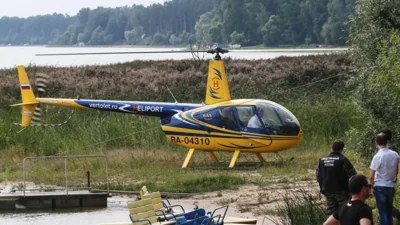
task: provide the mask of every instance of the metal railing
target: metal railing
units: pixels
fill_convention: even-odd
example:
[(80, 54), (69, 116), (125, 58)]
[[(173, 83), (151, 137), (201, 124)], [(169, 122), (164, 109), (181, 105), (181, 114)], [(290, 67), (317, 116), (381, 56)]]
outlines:
[(25, 162), (28, 160), (32, 160), (51, 159), (64, 159), (65, 177), (65, 186), (66, 194), (68, 197), (68, 170), (67, 161), (68, 159), (79, 158), (103, 158), (105, 159), (106, 167), (107, 190), (108, 194), (110, 193), (109, 186), (108, 167), (108, 161), (106, 156), (102, 155), (79, 155), (75, 156), (46, 156), (32, 157), (28, 157), (24, 158), (23, 163), (23, 194), (25, 198), (26, 190), (26, 179)]

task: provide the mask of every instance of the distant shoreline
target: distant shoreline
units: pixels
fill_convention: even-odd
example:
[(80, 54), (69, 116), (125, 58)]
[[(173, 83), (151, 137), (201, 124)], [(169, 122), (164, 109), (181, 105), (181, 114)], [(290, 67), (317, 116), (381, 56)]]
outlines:
[[(341, 52), (349, 50), (347, 47), (339, 47), (307, 48), (303, 48), (292, 46), (294, 47), (267, 47), (257, 46), (259, 47), (254, 47), (232, 48), (228, 48), (229, 51), (246, 52), (329, 52), (336, 51)], [(107, 48), (136, 49), (144, 48), (155, 49), (174, 49), (191, 50), (184, 46), (160, 46), (138, 45), (106, 45), (86, 46), (82, 47), (76, 46), (54, 45), (49, 46), (45, 45), (31, 45), (25, 46), (15, 45), (13, 46), (0, 46), (1, 47), (13, 48), (14, 47), (34, 47), (57, 48), (70, 48), (83, 49), (100, 48), (109, 49)]]
[[(0, 48), (0, 54), (7, 55), (0, 63), (0, 69), (13, 68), (18, 65), (52, 66), (63, 67), (97, 65), (105, 65), (123, 63), (138, 60), (144, 61), (149, 60), (176, 60), (193, 59), (193, 55), (187, 50), (180, 52), (185, 48), (141, 48), (138, 46), (99, 47), (95, 46), (87, 47), (59, 47), (31, 46), (15, 47), (12, 46)], [(283, 56), (293, 57), (307, 55), (332, 54), (340, 54), (345, 52), (346, 48), (316, 48), (302, 49), (298, 48), (288, 49), (290, 48), (281, 49), (277, 48), (273, 49), (230, 49), (228, 54), (224, 54), (222, 58), (241, 59), (253, 60), (264, 59), (270, 59)], [(208, 59), (212, 58), (212, 54), (200, 53), (200, 59)], [(51, 56), (51, 54), (67, 54), (64, 56)], [(76, 53), (82, 55), (76, 56), (70, 56)], [(157, 54), (161, 51), (166, 54)], [(141, 54), (146, 52), (150, 54)]]

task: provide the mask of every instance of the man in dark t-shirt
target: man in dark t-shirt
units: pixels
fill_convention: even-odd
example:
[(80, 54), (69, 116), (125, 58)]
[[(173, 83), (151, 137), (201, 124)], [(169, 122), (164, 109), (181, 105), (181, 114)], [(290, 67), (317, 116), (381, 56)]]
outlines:
[(352, 195), (352, 199), (346, 202), (332, 215), (325, 221), (324, 225), (373, 225), (372, 210), (368, 205), (363, 202), (370, 196), (371, 186), (368, 182), (366, 177), (362, 175), (355, 175), (350, 178), (349, 183), (349, 188)]

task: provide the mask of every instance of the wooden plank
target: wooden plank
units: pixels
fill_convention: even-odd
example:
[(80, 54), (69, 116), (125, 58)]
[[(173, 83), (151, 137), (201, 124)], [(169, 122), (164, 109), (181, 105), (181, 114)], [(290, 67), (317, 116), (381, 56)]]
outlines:
[(256, 224), (257, 222), (257, 218), (247, 218), (231, 217), (226, 217), (224, 220), (224, 224)]
[(161, 199), (161, 193), (159, 192), (152, 192), (154, 193), (146, 194), (141, 198), (144, 199), (159, 199), (157, 198)]
[[(175, 193), (163, 192), (159, 192), (161, 193), (161, 197), (175, 196), (180, 197), (187, 197), (193, 195), (192, 193)], [(138, 191), (129, 191), (113, 190), (109, 190), (110, 193), (119, 194), (127, 194), (136, 195), (140, 195), (140, 192)], [(107, 192), (107, 190), (101, 189), (91, 189), (91, 193), (102, 192)]]
[[(129, 221), (130, 222), (123, 222), (107, 223), (103, 223), (99, 225), (138, 225), (137, 223), (133, 223)], [(157, 225), (172, 225), (176, 223), (175, 221), (167, 221), (165, 222), (157, 223)]]

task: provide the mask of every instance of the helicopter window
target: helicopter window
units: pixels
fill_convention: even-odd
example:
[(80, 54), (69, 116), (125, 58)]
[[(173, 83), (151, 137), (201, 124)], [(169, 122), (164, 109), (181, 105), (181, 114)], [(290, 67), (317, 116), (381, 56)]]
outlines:
[(233, 107), (223, 107), (218, 110), (219, 112), (221, 124), (221, 127), (228, 129), (238, 130), (239, 128), (234, 116), (233, 109)]
[(252, 106), (240, 106), (236, 107), (238, 114), (239, 121), (241, 126), (244, 127), (248, 127), (248, 124), (251, 119), (252, 121), (255, 119), (252, 119), (253, 117), (257, 119), (258, 121), (258, 118), (254, 111), (254, 107)]
[(217, 110), (217, 109), (213, 108), (215, 109), (210, 109), (202, 111), (195, 113), (194, 117), (199, 120), (205, 123), (206, 123), (217, 126), (221, 126), (221, 124), (219, 118), (219, 114)]
[(267, 128), (272, 129), (276, 129), (283, 125), (280, 118), (276, 111), (275, 107), (273, 105), (265, 104), (258, 104), (256, 107), (259, 112), (260, 116), (261, 116), (263, 121)]
[(290, 135), (297, 135), (300, 129), (299, 123), (295, 117), (289, 112), (281, 106), (276, 106), (271, 104), (265, 103), (257, 103), (256, 107), (259, 112), (261, 111), (264, 113), (259, 113), (267, 129), (271, 131), (273, 134)]

